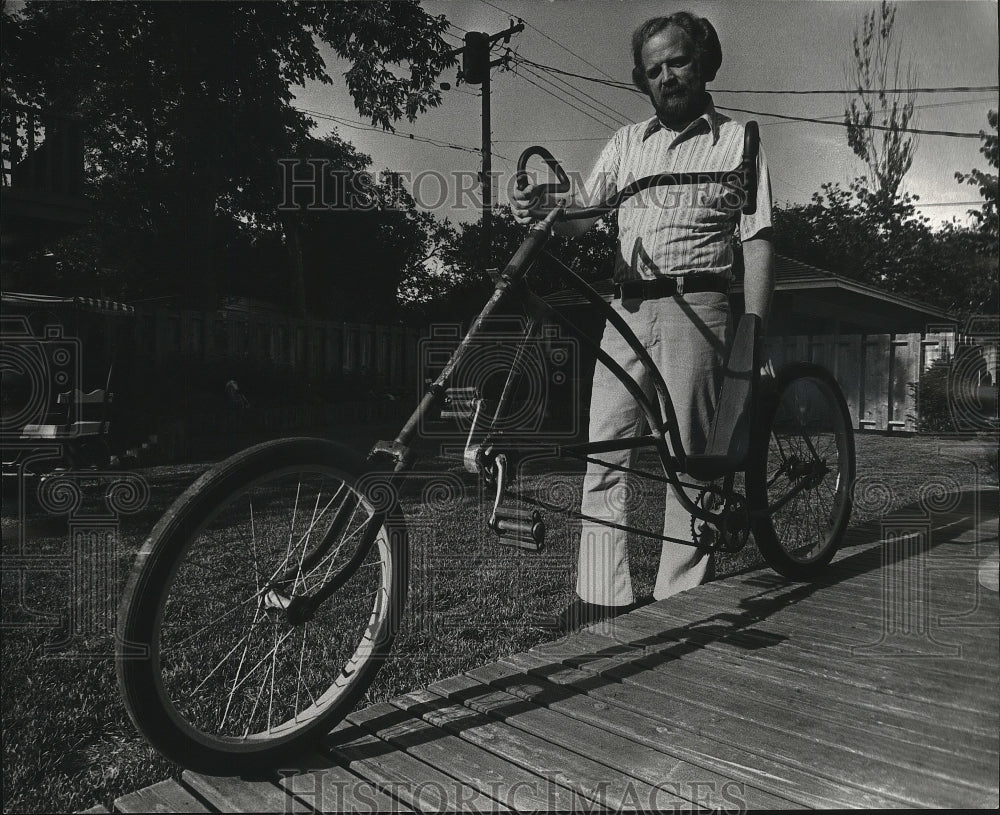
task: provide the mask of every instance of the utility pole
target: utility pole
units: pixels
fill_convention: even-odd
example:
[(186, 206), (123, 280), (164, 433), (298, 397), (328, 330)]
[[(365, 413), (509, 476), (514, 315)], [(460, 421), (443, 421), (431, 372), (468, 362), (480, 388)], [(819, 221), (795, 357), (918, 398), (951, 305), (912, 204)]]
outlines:
[(465, 84), (482, 84), (482, 165), (480, 177), (482, 188), (482, 213), (481, 222), (483, 263), (487, 263), (492, 233), (492, 198), (493, 194), (491, 175), (492, 167), (490, 101), (490, 68), (503, 64), (503, 58), (490, 62), (490, 51), (493, 45), (501, 40), (508, 44), (511, 36), (524, 30), (523, 22), (515, 24), (512, 20), (507, 30), (490, 35), (484, 32), (468, 32), (465, 37), (465, 46), (457, 51), (463, 54), (463, 65), (461, 76)]

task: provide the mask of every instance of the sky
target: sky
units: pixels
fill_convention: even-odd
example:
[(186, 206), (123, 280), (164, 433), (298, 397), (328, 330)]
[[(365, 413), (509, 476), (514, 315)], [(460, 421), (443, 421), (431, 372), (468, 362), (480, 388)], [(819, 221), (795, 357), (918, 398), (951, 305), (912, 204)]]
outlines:
[[(766, 113), (843, 120), (844, 95), (780, 95), (731, 91), (842, 89), (846, 86), (844, 68), (851, 55), (851, 36), (857, 22), (876, 3), (809, 0), (660, 2), (648, 0), (422, 0), (428, 13), (445, 15), (452, 24), (447, 39), (459, 47), (465, 31), (499, 32), (507, 28), (513, 15), (524, 20), (526, 30), (513, 36), (509, 46), (524, 58), (573, 73), (628, 82), (631, 68), (630, 37), (635, 27), (648, 18), (687, 8), (711, 20), (724, 48), (722, 67), (709, 89), (718, 108), (743, 108), (757, 113), (722, 111), (738, 120), (757, 119), (768, 158), (775, 203), (805, 203), (826, 182), (846, 183), (864, 171), (861, 161), (849, 150), (844, 127), (775, 119)], [(456, 68), (446, 70), (439, 81), (452, 83), (440, 106), (420, 115), (415, 122), (399, 121), (396, 136), (375, 131), (357, 112), (339, 76), (349, 67), (328, 50), (323, 53), (335, 83), (296, 89), (296, 106), (340, 121), (316, 117), (320, 136), (333, 129), (373, 159), (374, 169), (387, 168), (409, 174), (420, 204), (443, 217), (466, 221), (479, 217), (475, 198), (457, 192), (480, 169), (481, 105), (479, 86), (455, 85)], [(491, 81), (493, 169), (501, 174), (496, 195), (501, 204), (518, 154), (533, 143), (548, 147), (570, 172), (586, 176), (608, 138), (623, 123), (645, 120), (653, 114), (648, 100), (638, 94), (568, 77), (569, 90), (520, 68), (513, 71), (494, 69)], [(912, 61), (918, 87), (995, 86), (998, 82), (998, 3), (912, 0), (897, 4), (896, 33), (904, 61)], [(922, 135), (902, 189), (920, 197), (919, 210), (937, 223), (955, 218), (965, 223), (979, 191), (955, 181), (954, 172), (987, 167), (978, 139)], [(915, 128), (972, 133), (985, 129), (987, 111), (999, 107), (996, 91), (966, 93), (919, 93)], [(449, 146), (418, 141), (427, 138)]]

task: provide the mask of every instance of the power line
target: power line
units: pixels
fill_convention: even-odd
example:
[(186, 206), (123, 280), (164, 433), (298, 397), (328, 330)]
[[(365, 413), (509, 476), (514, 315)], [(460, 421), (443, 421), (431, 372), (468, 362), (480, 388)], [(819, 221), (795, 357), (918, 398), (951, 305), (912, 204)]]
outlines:
[(434, 146), (443, 147), (476, 154), (482, 153), (479, 149), (450, 143), (410, 133), (405, 133), (397, 131), (386, 131), (376, 127), (369, 126), (327, 113), (301, 108), (301, 112), (325, 120), (333, 121), (340, 124), (357, 129), (430, 144)]
[(885, 93), (885, 94), (900, 93), (954, 93), (987, 92), (1000, 90), (1000, 86), (956, 86), (952, 87), (890, 88), (886, 89), (860, 89), (796, 90), (789, 89), (775, 90), (729, 89), (713, 89), (718, 93), (741, 94), (769, 94), (792, 95), (853, 95), (860, 94), (865, 95)]
[(609, 137), (605, 136), (566, 138), (554, 138), (538, 137), (531, 139), (518, 139), (494, 140), (494, 143), (516, 144), (539, 143), (569, 143), (578, 142), (607, 141)]
[(586, 59), (551, 37), (543, 31), (533, 24), (486, 0), (481, 0), (487, 5), (512, 17), (523, 23), (538, 33), (547, 40), (568, 53), (575, 58), (601, 73), (610, 80), (613, 78), (599, 67), (588, 61)]
[[(828, 121), (813, 117), (804, 117), (716, 105), (717, 109), (748, 114), (758, 116), (767, 116), (792, 121), (820, 124), (845, 128), (850, 126), (844, 121)], [(618, 82), (611, 82), (592, 77), (588, 77), (547, 66), (522, 57), (524, 62), (544, 71), (562, 74), (638, 93), (637, 89)], [(924, 135), (933, 135), (960, 138), (981, 139), (980, 133), (974, 133), (913, 128), (899, 129), (903, 132)], [(887, 126), (872, 124), (863, 126), (870, 130), (891, 131), (895, 129)], [(1000, 86), (992, 87), (967, 88), (978, 91), (1000, 89)], [(951, 89), (925, 89), (923, 90), (956, 91)], [(716, 90), (712, 92), (726, 92)]]
[(587, 76), (557, 68), (523, 58), (527, 62), (539, 69), (572, 77), (620, 89), (632, 91), (641, 95), (640, 91), (630, 84), (617, 80), (611, 78), (605, 79)]
[[(563, 87), (552, 85), (558, 93), (566, 93), (586, 107), (598, 114), (613, 121), (617, 126), (623, 126), (630, 123), (629, 117), (578, 89), (564, 80), (557, 77), (547, 79), (533, 69), (525, 67), (534, 76), (551, 84), (553, 78), (561, 83)], [(585, 101), (579, 94), (590, 99), (593, 103)], [(596, 106), (601, 106), (604, 110)]]
[[(716, 105), (716, 109), (727, 111), (743, 113), (758, 116), (767, 116), (792, 121), (812, 123), (846, 128), (851, 125), (842, 121), (833, 121), (816, 118), (796, 116), (785, 114), (757, 111), (740, 108)], [(896, 128), (882, 125), (870, 124), (861, 126), (865, 129), (892, 132), (894, 131), (924, 135), (933, 135), (957, 138), (964, 138), (981, 139), (980, 133), (976, 133), (936, 130), (916, 128)]]
[[(568, 82), (560, 77), (552, 75), (552, 79), (556, 80), (576, 94), (580, 94), (590, 100), (601, 108), (608, 112), (623, 125), (629, 123), (630, 118), (618, 110), (578, 88)], [(512, 54), (515, 62), (521, 59), (520, 54)], [(584, 101), (576, 97), (578, 101)], [(598, 110), (598, 108), (593, 109)]]
[[(828, 95), (893, 93), (954, 93), (993, 92), (1000, 91), (1000, 85), (975, 86), (923, 87), (909, 89), (905, 88), (876, 89), (872, 90), (860, 89), (810, 89), (806, 90), (784, 89), (712, 89), (714, 93), (793, 95)], [(629, 83), (610, 78), (606, 79), (574, 73), (527, 59), (534, 67), (617, 88), (642, 93)]]
[(981, 199), (976, 201), (962, 201), (950, 202), (946, 201), (938, 202), (930, 202), (926, 203), (918, 201), (913, 201), (913, 206), (918, 209), (926, 207), (955, 206), (977, 206), (985, 203), (985, 199)]
[[(933, 103), (912, 106), (914, 110), (924, 110), (955, 106), (977, 104), (992, 101), (990, 97), (985, 99), (967, 99), (941, 103)], [(763, 122), (760, 126), (779, 127), (777, 126), (797, 124), (797, 121), (782, 121), (780, 122)], [(825, 116), (814, 117), (819, 120), (834, 121), (842, 120), (843, 113), (838, 113)]]
[[(614, 124), (596, 117), (586, 110), (568, 101), (564, 95), (555, 92), (534, 81), (527, 76), (519, 72), (515, 72), (515, 75), (551, 96), (603, 126), (609, 129), (614, 129)], [(535, 73), (532, 73), (533, 76), (539, 76)]]
[[(604, 127), (610, 129), (614, 129), (614, 125), (600, 119), (593, 115), (589, 112), (568, 101), (564, 95), (556, 93), (541, 85), (519, 72), (515, 72), (515, 75), (553, 97), (586, 116)], [(539, 75), (533, 73), (534, 77)]]
[[(513, 144), (542, 143), (576, 143), (600, 141), (607, 141), (607, 136), (565, 138), (559, 137), (536, 137), (532, 139), (515, 139), (493, 140), (497, 143)], [(982, 103), (991, 99), (977, 99), (973, 100), (961, 100), (943, 103), (938, 103), (922, 105), (915, 105), (914, 109), (920, 110), (953, 106), (975, 104)], [(763, 122), (760, 126), (779, 126), (783, 124), (795, 124), (794, 120), (787, 122)], [(826, 117), (816, 117), (820, 119), (837, 120), (844, 114), (839, 113)]]

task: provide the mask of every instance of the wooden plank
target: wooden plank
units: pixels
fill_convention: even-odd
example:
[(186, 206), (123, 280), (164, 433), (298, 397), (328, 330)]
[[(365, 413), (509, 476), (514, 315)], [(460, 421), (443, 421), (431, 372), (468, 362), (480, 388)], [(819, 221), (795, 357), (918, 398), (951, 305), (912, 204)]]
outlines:
[[(970, 565), (964, 565), (954, 569), (934, 568), (928, 576), (927, 596), (925, 600), (934, 615), (950, 615), (981, 608), (984, 614), (992, 613), (994, 619), (1000, 618), (1000, 611), (995, 594), (988, 593), (978, 583), (978, 571)], [(819, 585), (815, 592), (808, 596), (808, 607), (827, 609), (852, 616), (871, 616), (879, 613), (883, 602), (891, 597), (893, 590), (906, 588), (884, 581), (880, 589), (872, 591), (873, 599), (852, 591), (852, 586), (844, 584)]]
[(348, 766), (379, 784), (383, 789), (400, 798), (416, 810), (424, 812), (447, 812), (451, 811), (494, 812), (508, 811), (506, 805), (494, 798), (464, 784), (443, 769), (422, 760), (383, 737), (401, 723), (415, 719), (388, 703), (381, 703), (349, 715), (348, 720), (349, 729), (339, 728), (332, 733), (328, 741), (331, 751), (347, 760)]
[[(861, 655), (856, 649), (876, 643), (893, 631), (892, 618), (887, 619), (882, 600), (862, 608), (835, 610), (817, 608), (809, 597), (790, 604), (782, 598), (760, 598), (751, 603), (740, 601), (736, 595), (705, 586), (705, 590), (694, 593), (684, 603), (707, 613), (730, 613), (734, 621), (741, 619), (747, 623), (766, 625), (769, 630), (794, 632), (796, 642), (842, 647), (847, 656)], [(902, 650), (921, 659), (921, 670), (925, 675), (933, 673), (950, 682), (958, 669), (967, 677), (977, 677), (988, 683), (998, 681), (995, 637), (988, 643), (982, 635), (956, 633), (949, 638), (939, 625), (933, 625), (929, 606), (909, 609), (908, 624), (919, 623), (925, 636), (917, 629), (894, 645), (888, 641), (878, 649), (883, 657), (892, 658), (894, 652)]]
[[(628, 704), (627, 695), (633, 685), (658, 693), (663, 697), (661, 709), (650, 715), (669, 716), (670, 721), (697, 732), (715, 731), (719, 736), (746, 745), (756, 753), (770, 756), (792, 766), (811, 770), (831, 780), (874, 791), (919, 806), (952, 806), (985, 805), (996, 796), (996, 792), (895, 764), (866, 753), (863, 738), (847, 746), (832, 742), (824, 736), (824, 728), (803, 717), (798, 723), (806, 732), (792, 732), (783, 724), (788, 714), (777, 705), (774, 719), (759, 709), (749, 713), (733, 710), (726, 688), (717, 688), (714, 695), (700, 687), (692, 688), (680, 678), (679, 671), (671, 675), (645, 670), (644, 660), (637, 660), (623, 666), (610, 666), (599, 674), (621, 681), (622, 704)], [(574, 638), (586, 652), (602, 651), (602, 642), (611, 642), (592, 633)], [(583, 657), (580, 666), (583, 670), (593, 670), (593, 664)]]
[(920, 347), (921, 335), (917, 333), (892, 335), (891, 341), (889, 389), (889, 407), (890, 427), (895, 430), (912, 431), (916, 429), (915, 417), (916, 405), (910, 386), (918, 381), (921, 351)]
[(860, 420), (863, 429), (887, 430), (889, 385), (889, 334), (865, 336), (862, 349), (864, 375), (861, 399)]
[[(723, 804), (734, 805), (733, 796), (738, 795), (744, 808), (756, 810), (790, 808), (796, 802), (785, 795), (773, 795), (763, 789), (746, 785), (747, 776), (734, 776), (742, 779), (740, 783), (733, 783), (732, 762), (725, 762), (725, 772), (719, 772), (711, 766), (695, 764), (683, 757), (692, 753), (701, 758), (707, 748), (701, 741), (701, 750), (677, 750), (678, 730), (664, 735), (664, 729), (648, 718), (623, 709), (613, 709), (607, 704), (595, 704), (583, 689), (567, 685), (559, 686), (529, 675), (526, 668), (514, 663), (513, 658), (485, 666), (467, 674), (477, 680), (488, 681), (495, 687), (532, 704), (594, 726), (599, 731), (585, 744), (599, 744), (602, 751), (614, 753), (614, 744), (607, 742), (608, 734), (620, 735), (633, 742), (655, 749), (661, 757), (656, 767), (654, 786), (660, 785), (703, 807), (719, 808)], [(584, 672), (576, 672), (586, 682), (589, 677)], [(740, 759), (751, 759), (751, 754), (742, 754)], [(665, 761), (666, 757), (675, 758), (674, 762)], [(535, 665), (534, 660), (528, 659), (529, 666)]]
[(223, 812), (292, 813), (303, 813), (312, 811), (301, 802), (271, 781), (223, 776), (210, 776), (186, 770), (181, 776), (183, 784), (207, 801), (213, 807)]
[[(556, 702), (567, 714), (580, 717), (599, 715), (612, 727), (632, 727), (645, 738), (662, 740), (670, 749), (693, 763), (752, 786), (792, 800), (799, 806), (815, 808), (844, 807), (880, 808), (900, 805), (896, 799), (849, 787), (817, 777), (812, 771), (804, 771), (750, 751), (747, 746), (720, 739), (711, 729), (697, 732), (681, 727), (656, 713), (662, 706), (662, 696), (639, 688), (629, 689), (626, 703), (622, 704), (621, 688), (615, 681), (547, 659), (539, 654), (527, 652), (514, 655), (503, 661), (530, 674), (543, 687), (571, 688), (575, 697), (585, 693), (590, 705), (579, 703), (571, 708)], [(752, 800), (752, 792), (746, 791), (748, 802)]]
[[(822, 632), (827, 646), (854, 653), (858, 647), (872, 640), (876, 630), (892, 633), (905, 623), (913, 652), (941, 658), (927, 664), (928, 671), (949, 678), (955, 673), (952, 661), (958, 658), (957, 650), (963, 645), (969, 665), (967, 671), (975, 675), (993, 677), (998, 659), (995, 641), (982, 633), (996, 627), (997, 613), (990, 614), (987, 605), (979, 603), (979, 626), (970, 626), (963, 632), (958, 626), (946, 643), (945, 619), (952, 615), (947, 607), (936, 607), (928, 600), (921, 602), (917, 592), (904, 593), (902, 589), (900, 596), (857, 604), (853, 610), (823, 609), (808, 599), (789, 604), (782, 598), (763, 598), (743, 602), (723, 592), (700, 592), (685, 600), (685, 607), (698, 610), (705, 619), (726, 620), (733, 628), (755, 626), (778, 628), (799, 625), (798, 635), (806, 642), (815, 637), (815, 632)], [(968, 605), (953, 613), (966, 613), (976, 609), (976, 595), (973, 591), (964, 598)], [(677, 612), (674, 606), (661, 609), (654, 605), (644, 611), (651, 614)], [(931, 628), (940, 636), (941, 642), (917, 635)], [(828, 595), (828, 603), (835, 603), (835, 595)]]
[[(846, 599), (825, 598), (821, 604), (810, 599), (770, 614), (760, 619), (801, 625), (804, 630), (842, 642), (849, 648), (864, 646), (894, 636), (906, 652), (925, 659), (921, 664), (927, 669), (953, 677), (958, 669), (963, 675), (991, 681), (997, 677), (998, 655), (996, 639), (989, 634), (997, 628), (997, 615), (976, 602), (975, 592), (968, 595), (968, 609), (978, 611), (981, 624), (975, 627), (950, 626), (941, 617), (951, 617), (957, 612), (943, 609), (928, 598), (923, 601), (901, 592), (899, 596), (880, 599), (874, 608), (852, 608)], [(883, 648), (881, 654), (891, 659), (890, 648)]]
[(808, 339), (808, 360), (825, 368), (836, 377), (835, 346), (835, 335), (811, 335)]
[[(998, 745), (997, 733), (975, 733), (954, 724), (946, 717), (942, 717), (940, 708), (929, 705), (921, 706), (882, 695), (877, 692), (851, 686), (822, 677), (815, 677), (774, 662), (744, 658), (743, 653), (718, 651), (711, 648), (702, 648), (688, 651), (683, 658), (688, 665), (696, 660), (721, 673), (718, 682), (726, 682), (726, 675), (721, 672), (727, 667), (738, 676), (734, 683), (745, 682), (748, 676), (766, 677), (778, 683), (789, 684), (797, 683), (796, 687), (815, 681), (823, 683), (819, 694), (830, 698), (831, 704), (848, 707), (854, 704), (866, 709), (859, 711), (860, 718), (870, 721), (882, 721), (889, 716), (902, 721), (901, 727), (920, 731), (941, 729), (941, 744), (958, 743), (963, 745), (962, 753), (968, 752), (972, 755), (996, 754)], [(593, 664), (593, 670), (598, 671), (603, 664), (614, 665), (610, 660)]]
[(836, 377), (845, 398), (851, 416), (853, 428), (858, 428), (860, 396), (862, 386), (861, 377), (861, 349), (862, 335), (854, 334), (839, 337), (837, 348), (836, 363)]
[(690, 628), (690, 622), (678, 617), (664, 617), (661, 621), (670, 624), (674, 636), (683, 637), (690, 647), (706, 647), (739, 654), (749, 659), (776, 663), (800, 673), (820, 676), (828, 680), (862, 688), (896, 698), (901, 705), (920, 705), (936, 711), (937, 716), (947, 716), (957, 725), (976, 733), (991, 734), (990, 726), (984, 724), (982, 715), (939, 706), (941, 687), (929, 694), (916, 673), (902, 676), (876, 660), (855, 660), (858, 664), (821, 657), (794, 647), (781, 647), (785, 640), (782, 636), (751, 629), (735, 632), (724, 630), (708, 630), (704, 627)]
[[(695, 618), (695, 625), (725, 624), (732, 632), (753, 631), (794, 647), (804, 653), (813, 654), (845, 668), (866, 672), (878, 670), (897, 679), (896, 685), (921, 691), (925, 699), (946, 707), (988, 713), (996, 707), (993, 700), (953, 699), (956, 673), (961, 672), (982, 682), (987, 692), (999, 681), (996, 672), (983, 665), (964, 663), (957, 659), (956, 646), (938, 644), (923, 637), (910, 637), (904, 642), (894, 641), (891, 637), (880, 643), (879, 632), (870, 629), (864, 637), (851, 635), (850, 626), (846, 624), (838, 632), (828, 618), (803, 608), (786, 615), (777, 614), (759, 618), (750, 614), (719, 611), (695, 592), (685, 600), (682, 616)], [(643, 611), (646, 615), (681, 614), (682, 610), (674, 604), (667, 608), (649, 607)], [(919, 675), (914, 677), (909, 654), (920, 663)]]
[[(855, 577), (844, 580), (821, 579), (810, 584), (782, 586), (748, 596), (747, 585), (726, 580), (718, 581), (699, 587), (699, 594), (727, 603), (729, 607), (750, 608), (765, 601), (805, 607), (825, 609), (854, 618), (869, 618), (880, 612), (885, 592), (892, 589), (884, 575), (883, 580), (864, 583)], [(961, 564), (952, 569), (937, 563), (929, 572), (930, 603), (936, 614), (968, 611), (971, 605), (978, 605), (1000, 617), (1000, 608), (995, 594), (987, 594), (978, 583), (977, 564)]]
[[(850, 720), (863, 721), (878, 728), (878, 732), (903, 741), (914, 741), (956, 756), (977, 759), (995, 756), (1000, 745), (998, 738), (983, 737), (942, 723), (940, 714), (919, 718), (885, 704), (883, 698), (875, 694), (869, 694), (862, 703), (858, 697), (865, 695), (859, 688), (846, 692), (841, 685), (818, 677), (809, 679), (790, 671), (744, 660), (729, 659), (707, 648), (686, 653), (681, 659), (679, 669), (685, 678), (709, 687), (721, 685), (730, 688), (739, 696), (746, 695), (762, 701), (794, 699), (797, 707), (808, 710), (816, 717), (836, 723), (844, 722), (845, 708), (867, 708), (852, 711)], [(626, 632), (638, 639), (650, 633), (626, 619), (615, 621), (620, 624), (617, 630)]]
[[(975, 612), (982, 623), (979, 627), (995, 627), (1000, 619), (1000, 606), (995, 592), (990, 592), (978, 583), (978, 574), (968, 563), (954, 569), (937, 568), (894, 571), (896, 566), (884, 571), (880, 581), (868, 581), (855, 593), (855, 584), (863, 581), (851, 577), (849, 582), (829, 583), (823, 584), (802, 604), (805, 608), (826, 607), (844, 611), (852, 616), (881, 616), (882, 608), (890, 604), (898, 606), (902, 604), (928, 614), (933, 618), (943, 618)], [(970, 644), (980, 640), (970, 635)]]
[(793, 664), (814, 665), (819, 670), (845, 679), (850, 678), (866, 686), (877, 680), (879, 688), (885, 691), (960, 711), (968, 710), (965, 705), (950, 701), (954, 688), (954, 671), (934, 669), (928, 659), (922, 671), (916, 673), (902, 658), (879, 659), (877, 653), (868, 657), (862, 652), (854, 652), (844, 643), (809, 632), (807, 626), (797, 626), (780, 619), (765, 619), (758, 622), (750, 616), (707, 610), (692, 600), (683, 606), (675, 605), (668, 608), (649, 607), (636, 613), (672, 624), (673, 636), (685, 636), (697, 642), (725, 639), (727, 643), (757, 650), (766, 648), (782, 658), (788, 657)]
[[(791, 664), (770, 656), (765, 648), (763, 652), (735, 645), (724, 639), (716, 641), (709, 637), (700, 638), (695, 634), (690, 637), (697, 647), (689, 648), (685, 656), (697, 655), (699, 659), (733, 665), (739, 670), (753, 671), (782, 682), (803, 681), (803, 674), (820, 678), (824, 682), (825, 692), (835, 697), (843, 696), (844, 701), (854, 701), (875, 711), (891, 712), (937, 726), (952, 727), (961, 733), (976, 732), (985, 736), (987, 749), (992, 750), (997, 738), (996, 734), (983, 727), (976, 728), (974, 724), (981, 721), (981, 717), (964, 715), (953, 721), (950, 712), (942, 724), (943, 711), (937, 704), (885, 693), (882, 686), (847, 682), (845, 676)], [(658, 635), (677, 639), (675, 628), (663, 625), (664, 620), (630, 615), (627, 619), (619, 621), (624, 635), (628, 632), (627, 626), (638, 628), (649, 636)]]
[(333, 762), (330, 758), (318, 754), (296, 762), (295, 771), (278, 770), (280, 777), (279, 786), (296, 796), (311, 808), (320, 812), (412, 812), (410, 808), (384, 792), (372, 781), (362, 778)]
[(947, 716), (953, 725), (975, 732), (989, 734), (990, 730), (983, 722), (983, 715), (953, 708), (944, 709), (939, 705), (940, 697), (911, 693), (905, 676), (900, 676), (897, 669), (889, 669), (878, 661), (868, 659), (855, 661), (863, 664), (850, 671), (831, 659), (818, 659), (802, 651), (779, 647), (782, 641), (773, 634), (762, 636), (760, 632), (750, 630), (737, 633), (707, 633), (702, 630), (692, 630), (684, 637), (689, 644), (702, 646), (734, 657), (766, 662), (772, 665), (801, 673), (823, 677), (826, 681), (843, 683), (852, 689), (866, 689), (884, 696), (887, 704), (902, 708), (912, 707), (916, 715), (935, 717)]
[(918, 588), (925, 592), (930, 592), (935, 604), (961, 606), (966, 604), (970, 596), (982, 595), (982, 599), (996, 608), (997, 594), (983, 592), (978, 583), (978, 570), (984, 558), (942, 558), (936, 554), (921, 563), (894, 563), (881, 567), (877, 575), (857, 574), (834, 564), (830, 569), (830, 573), (818, 586), (818, 591), (833, 598), (853, 597), (856, 590), (861, 596), (883, 596), (887, 588), (906, 587), (905, 579), (913, 580), (908, 575), (920, 574), (927, 584)]
[(114, 801), (114, 811), (124, 813), (203, 813), (212, 811), (175, 780), (169, 779), (120, 797)]
[[(863, 693), (857, 688), (845, 694), (839, 684), (820, 676), (769, 671), (763, 663), (733, 660), (730, 666), (721, 661), (718, 654), (710, 654), (705, 650), (686, 653), (677, 664), (670, 664), (669, 668), (684, 679), (711, 688), (719, 685), (730, 687), (737, 695), (751, 697), (759, 703), (778, 704), (780, 700), (795, 698), (797, 709), (808, 710), (811, 717), (828, 720), (826, 733), (832, 738), (843, 729), (844, 743), (859, 737), (858, 730), (863, 731), (861, 737), (875, 749), (883, 737), (889, 740), (885, 746), (885, 753), (892, 753), (894, 743), (909, 743), (915, 740), (929, 751), (944, 753), (938, 760), (943, 768), (955, 763), (960, 770), (986, 760), (994, 762), (997, 750), (997, 734), (977, 737), (960, 728), (942, 724), (943, 715), (940, 708), (927, 710), (922, 720), (915, 720), (908, 710), (886, 704), (874, 693), (865, 698), (869, 710), (865, 711), (855, 698)], [(877, 735), (872, 739), (864, 735), (873, 723), (878, 723)], [(654, 646), (646, 649), (654, 660), (660, 657)], [(746, 703), (740, 702), (740, 710), (749, 709)], [(985, 721), (997, 717), (987, 714)], [(636, 635), (644, 632), (637, 626)]]
[[(915, 745), (909, 740), (891, 738), (880, 729), (874, 732), (866, 723), (856, 724), (857, 719), (848, 712), (840, 722), (822, 720), (814, 716), (812, 710), (773, 701), (754, 699), (748, 696), (734, 706), (726, 694), (740, 691), (736, 689), (720, 693), (718, 685), (701, 685), (688, 679), (685, 661), (669, 655), (670, 665), (662, 665), (662, 656), (652, 653), (647, 656), (642, 655), (618, 665), (603, 663), (600, 673), (659, 691), (685, 703), (700, 706), (785, 733), (788, 740), (806, 739), (835, 750), (847, 750), (877, 761), (884, 759), (889, 763), (924, 774), (937, 775), (944, 779), (960, 779), (959, 783), (991, 790), (993, 782), (976, 781), (991, 776), (989, 769), (994, 763), (993, 757), (956, 757), (944, 749), (935, 750)], [(655, 678), (656, 673), (664, 674), (663, 678)], [(585, 669), (594, 669), (594, 665), (585, 665)], [(654, 671), (639, 670), (650, 666)]]
[[(594, 804), (617, 810), (635, 808), (634, 800), (639, 782), (633, 785), (602, 764), (505, 725), (467, 707), (456, 705), (429, 691), (423, 690), (393, 699), (394, 704), (501, 757), (552, 780), (556, 784), (570, 790), (578, 796), (572, 809), (592, 808)], [(671, 796), (665, 793), (660, 796), (665, 807)], [(647, 798), (652, 794), (647, 789)]]
[(574, 800), (570, 792), (554, 785), (536, 773), (505, 760), (422, 719), (396, 708), (391, 708), (392, 712), (379, 716), (379, 738), (433, 766), (443, 768), (466, 789), (477, 790), (495, 801), (499, 801), (502, 808), (518, 811), (544, 809), (566, 809), (573, 806)]
[[(698, 806), (715, 810), (732, 803), (723, 799), (720, 789), (713, 793), (710, 789), (704, 790), (705, 800), (700, 800), (699, 787), (681, 783), (675, 771), (679, 763), (676, 758), (653, 747), (626, 738), (526, 701), (518, 696), (485, 684), (506, 669), (489, 665), (463, 676), (456, 676), (433, 684), (427, 689), (486, 714), (531, 735), (537, 736), (579, 754), (595, 757), (606, 767), (645, 784), (635, 784), (635, 792), (643, 809), (658, 809), (664, 806)], [(668, 785), (661, 789), (657, 787), (661, 784)]]

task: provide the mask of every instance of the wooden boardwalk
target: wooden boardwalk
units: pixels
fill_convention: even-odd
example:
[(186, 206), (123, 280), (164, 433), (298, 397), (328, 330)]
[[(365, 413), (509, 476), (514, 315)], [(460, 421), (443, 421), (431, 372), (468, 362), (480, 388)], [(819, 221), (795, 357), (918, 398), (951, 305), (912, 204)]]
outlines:
[(165, 781), (116, 800), (117, 812), (306, 812), (574, 810), (767, 809), (813, 807), (998, 807), (1000, 734), (996, 493), (974, 492), (935, 513), (896, 518), (856, 534), (820, 583), (787, 584), (767, 570), (723, 579), (572, 635), (352, 714), (303, 765), (265, 779), (214, 778), (185, 771), (180, 781)]

